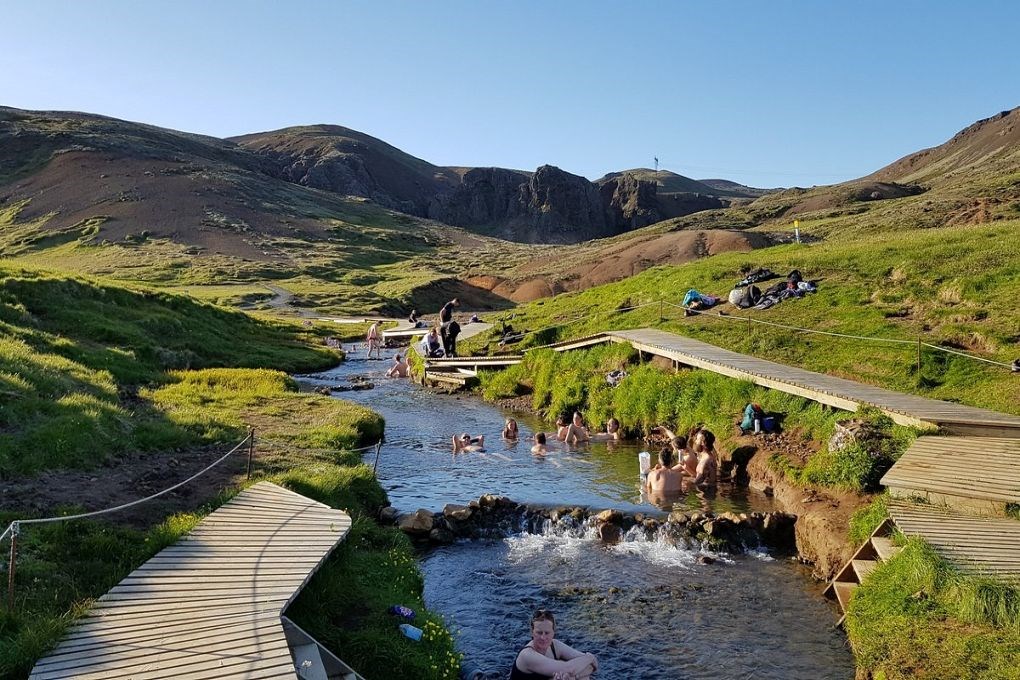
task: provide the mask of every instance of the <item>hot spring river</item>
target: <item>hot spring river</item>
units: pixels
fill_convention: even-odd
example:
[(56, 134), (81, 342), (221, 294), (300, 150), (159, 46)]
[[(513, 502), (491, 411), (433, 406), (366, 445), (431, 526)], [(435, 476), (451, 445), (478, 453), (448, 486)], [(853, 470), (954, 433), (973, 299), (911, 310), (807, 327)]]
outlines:
[[(514, 535), (504, 539), (470, 541), (432, 550), (421, 558), (427, 604), (445, 616), (465, 657), (463, 671), (508, 672), (518, 650), (529, 641), (528, 622), (534, 608), (551, 608), (557, 616), (557, 638), (600, 657), (599, 679), (849, 679), (855, 667), (843, 633), (833, 629), (839, 614), (819, 596), (821, 589), (795, 561), (762, 555), (716, 555), (714, 564), (698, 564), (699, 552), (630, 536), (610, 548), (589, 535), (550, 528), (543, 533)], [(383, 378), (390, 361), (365, 361), (359, 352), (334, 370), (299, 378), (312, 385), (346, 384), (351, 376), (363, 375), (376, 384), (376, 389), (336, 393), (379, 412), (386, 419), (386, 440), (378, 463), (378, 476), (393, 505), (402, 511), (441, 510), (446, 503), (465, 504), (485, 493), (501, 494), (523, 503), (587, 506), (653, 513), (674, 506), (739, 511), (775, 509), (769, 498), (755, 492), (723, 486), (716, 498), (654, 499), (658, 508), (639, 492), (637, 446), (596, 444), (587, 449), (554, 451), (546, 459), (535, 459), (525, 441), (509, 446), (499, 438), (506, 412), (471, 396), (433, 394), (406, 381)], [(486, 436), (487, 452), (452, 455), (451, 435), (465, 431)], [(537, 419), (517, 416), (524, 438), (543, 425)]]

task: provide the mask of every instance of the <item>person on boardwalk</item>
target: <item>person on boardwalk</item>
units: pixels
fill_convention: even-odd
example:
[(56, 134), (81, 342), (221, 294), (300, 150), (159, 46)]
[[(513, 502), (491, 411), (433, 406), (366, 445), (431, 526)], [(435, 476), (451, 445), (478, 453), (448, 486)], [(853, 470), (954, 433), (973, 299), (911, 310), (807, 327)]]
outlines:
[(454, 453), (469, 452), (480, 452), (484, 451), (484, 435), (480, 435), (476, 437), (472, 437), (469, 433), (464, 433), (460, 435), (455, 435), (452, 439)]
[(442, 307), (439, 314), (439, 323), (440, 333), (444, 350), (449, 347), (448, 331), (453, 318), (454, 309), (460, 306), (459, 299), (454, 298)]
[(366, 335), (367, 353), (367, 358), (371, 360), (373, 349), (376, 353), (376, 358), (381, 360), (381, 336), (378, 322), (373, 322), (370, 326)]
[(509, 441), (517, 441), (519, 438), (519, 430), (517, 422), (514, 418), (506, 418), (505, 425), (502, 434), (502, 438)]
[(394, 363), (385, 374), (386, 377), (408, 377), (408, 364), (401, 355), (398, 354), (394, 356)]
[(585, 680), (598, 670), (598, 661), (594, 654), (577, 651), (561, 641), (555, 639), (555, 620), (551, 610), (539, 609), (533, 614), (531, 622), (531, 632), (532, 640), (517, 654), (508, 680)]
[(425, 336), (421, 342), (422, 352), (426, 358), (441, 358), (445, 356), (440, 337), (437, 328), (433, 327)]

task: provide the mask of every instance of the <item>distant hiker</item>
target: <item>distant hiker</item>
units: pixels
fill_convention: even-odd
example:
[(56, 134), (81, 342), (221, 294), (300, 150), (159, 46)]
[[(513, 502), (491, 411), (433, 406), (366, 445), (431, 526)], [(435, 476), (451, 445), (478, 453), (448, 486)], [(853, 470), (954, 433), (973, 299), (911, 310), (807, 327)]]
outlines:
[(427, 358), (441, 358), (445, 356), (438, 330), (434, 326), (425, 336), (421, 343), (422, 353)]
[(401, 355), (398, 354), (394, 356), (394, 363), (386, 373), (385, 377), (408, 377), (408, 365)]
[(381, 360), (381, 337), (378, 322), (373, 322), (369, 328), (366, 337), (368, 351), (367, 352), (367, 358), (371, 359), (373, 350), (376, 352), (376, 358)]
[(472, 437), (469, 433), (464, 433), (458, 436), (456, 434), (452, 439), (454, 453), (469, 452), (479, 452), (484, 451), (484, 435), (480, 435), (476, 437)]
[(598, 661), (594, 654), (580, 652), (560, 641), (554, 639), (555, 631), (555, 620), (551, 611), (540, 609), (533, 614), (531, 622), (531, 632), (532, 640), (516, 656), (508, 680), (546, 680), (553, 679), (588, 680), (598, 669)]
[(519, 438), (519, 430), (517, 422), (514, 418), (506, 418), (505, 425), (502, 434), (502, 438), (509, 441), (517, 441)]
[(542, 432), (539, 432), (534, 435), (534, 441), (535, 443), (531, 450), (532, 453), (542, 455), (547, 453), (548, 451), (546, 444), (546, 434)]

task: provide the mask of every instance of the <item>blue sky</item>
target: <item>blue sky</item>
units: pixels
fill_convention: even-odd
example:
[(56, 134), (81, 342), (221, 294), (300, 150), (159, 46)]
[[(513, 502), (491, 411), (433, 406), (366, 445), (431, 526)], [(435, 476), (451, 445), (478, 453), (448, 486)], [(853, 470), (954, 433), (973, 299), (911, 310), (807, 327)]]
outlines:
[(762, 187), (827, 184), (867, 174), (908, 153), (941, 143), (974, 121), (1020, 105), (1020, 57), (1016, 50), (1020, 2), (639, 2), (424, 1), (406, 2), (230, 2), (213, 0), (52, 2), (0, 0), (5, 45), (0, 52), (0, 104), (28, 109), (81, 110), (221, 137), (315, 122), (337, 124), (363, 131), (437, 165), (496, 166), (529, 169), (548, 163), (593, 179), (610, 171), (652, 165), (655, 155), (666, 169), (697, 178), (722, 177)]

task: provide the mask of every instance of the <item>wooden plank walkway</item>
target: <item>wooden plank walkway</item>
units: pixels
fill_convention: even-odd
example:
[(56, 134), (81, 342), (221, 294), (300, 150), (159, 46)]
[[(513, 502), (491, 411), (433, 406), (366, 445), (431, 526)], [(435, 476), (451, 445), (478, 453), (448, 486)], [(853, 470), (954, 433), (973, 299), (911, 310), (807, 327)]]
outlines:
[[(399, 323), (396, 327), (388, 329), (382, 331), (382, 337), (384, 341), (390, 339), (409, 339), (415, 336), (422, 336), (429, 332), (429, 327), (417, 328), (411, 323), (405, 321)], [(458, 341), (465, 340), (488, 330), (492, 328), (492, 324), (488, 323), (478, 322), (473, 323), (465, 322), (461, 327), (461, 332), (458, 336)]]
[(1020, 584), (1020, 521), (1009, 518), (978, 517), (942, 508), (893, 500), (889, 506), (889, 513), (896, 525), (905, 535), (922, 537), (943, 557), (963, 572), (972, 575), (982, 575), (1013, 583)]
[(59, 645), (35, 665), (31, 680), (54, 680), (58, 678), (155, 680), (159, 678), (297, 678), (280, 615), (351, 527), (349, 515), (267, 482), (261, 482), (242, 492), (201, 521), (188, 535), (150, 559), (97, 601), (87, 615), (74, 625)]
[(917, 439), (880, 481), (894, 496), (907, 497), (920, 496), (935, 504), (947, 504), (957, 508), (1002, 515), (1006, 504), (1020, 503), (1020, 439), (1003, 438), (947, 437), (924, 436)]
[(839, 408), (854, 411), (862, 405), (870, 405), (886, 413), (897, 423), (921, 427), (939, 426), (957, 434), (1020, 438), (1020, 417), (988, 410), (901, 393), (729, 351), (710, 344), (655, 329), (638, 329), (626, 331), (615, 331), (605, 334), (619, 342), (628, 342), (638, 350), (672, 359), (680, 363), (751, 381), (763, 386), (794, 394)]

